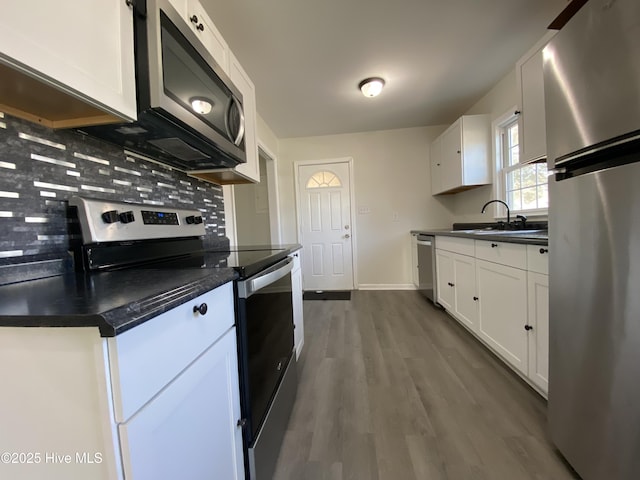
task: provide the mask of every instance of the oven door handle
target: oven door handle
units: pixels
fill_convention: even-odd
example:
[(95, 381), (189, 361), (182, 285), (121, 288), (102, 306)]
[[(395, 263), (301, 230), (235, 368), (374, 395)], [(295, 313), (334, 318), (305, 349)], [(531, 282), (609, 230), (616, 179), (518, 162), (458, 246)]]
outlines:
[(282, 278), (293, 270), (293, 261), (290, 257), (283, 260), (257, 275), (246, 280), (238, 283), (238, 296), (241, 298), (247, 298), (256, 292)]

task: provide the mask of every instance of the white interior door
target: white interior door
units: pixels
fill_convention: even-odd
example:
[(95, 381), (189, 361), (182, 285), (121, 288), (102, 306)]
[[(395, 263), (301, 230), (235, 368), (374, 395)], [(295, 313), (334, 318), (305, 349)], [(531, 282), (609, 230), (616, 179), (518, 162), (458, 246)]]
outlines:
[(303, 281), (305, 290), (350, 290), (354, 288), (352, 255), (353, 256), (351, 210), (350, 173), (349, 162), (342, 162), (307, 165), (298, 165), (298, 195), (303, 251)]

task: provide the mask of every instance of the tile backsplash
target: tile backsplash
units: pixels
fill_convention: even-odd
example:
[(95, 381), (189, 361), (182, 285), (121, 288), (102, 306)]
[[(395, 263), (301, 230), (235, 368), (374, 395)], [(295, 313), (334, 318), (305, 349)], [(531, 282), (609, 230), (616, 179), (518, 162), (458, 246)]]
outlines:
[(75, 195), (161, 206), (199, 209), (203, 215), (209, 242), (225, 235), (224, 203), (221, 187), (192, 178), (181, 172), (145, 159), (124, 153), (121, 148), (72, 130), (54, 130), (0, 113), (0, 266), (66, 256), (70, 243), (80, 239), (68, 216), (68, 198)]

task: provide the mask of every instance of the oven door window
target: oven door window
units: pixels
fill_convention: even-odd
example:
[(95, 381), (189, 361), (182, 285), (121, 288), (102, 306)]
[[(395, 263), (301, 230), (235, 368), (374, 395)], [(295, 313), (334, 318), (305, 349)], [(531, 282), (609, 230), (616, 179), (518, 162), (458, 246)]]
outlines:
[(284, 372), (293, 351), (293, 315), (291, 274), (289, 273), (279, 280), (258, 291), (246, 299), (246, 319), (248, 355), (248, 370), (250, 394), (252, 438), (254, 438), (263, 420), (277, 386)]
[(163, 79), (163, 86), (165, 94), (227, 139), (234, 140), (237, 136), (239, 127), (238, 122), (228, 121), (236, 115), (234, 112), (239, 108), (238, 103), (229, 89), (208, 64), (185, 38), (171, 21), (161, 12), (162, 69)]

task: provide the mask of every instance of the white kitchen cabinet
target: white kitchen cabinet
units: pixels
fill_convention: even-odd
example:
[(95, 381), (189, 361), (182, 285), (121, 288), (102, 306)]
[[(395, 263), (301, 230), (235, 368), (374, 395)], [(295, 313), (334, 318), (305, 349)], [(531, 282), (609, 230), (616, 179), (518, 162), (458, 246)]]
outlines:
[[(477, 314), (475, 268), (475, 258), (450, 251), (436, 248), (436, 275), (438, 298), (438, 303), (468, 328), (474, 331), (477, 329)], [(473, 245), (473, 240), (468, 241)]]
[(8, 113), (41, 123), (53, 128), (78, 126), (137, 119), (135, 79), (132, 8), (123, 0), (88, 0), (80, 4), (76, 1), (66, 0), (47, 2), (36, 0), (23, 0), (18, 2), (3, 2), (0, 18), (0, 65), (0, 75), (3, 79), (3, 87), (0, 99), (0, 109)]
[(517, 84), (520, 102), (518, 119), (519, 141), (519, 163), (527, 163), (546, 158), (546, 136), (542, 49), (555, 33), (550, 32), (517, 62), (516, 69)]
[(238, 480), (244, 477), (242, 441), (242, 430), (237, 423), (240, 418), (236, 337), (235, 329), (231, 329), (180, 375), (127, 422), (119, 426), (121, 437), (125, 478), (138, 479), (219, 478)]
[[(115, 337), (101, 338), (97, 328), (78, 327), (38, 328), (4, 327), (0, 329), (0, 373), (3, 379), (3, 408), (0, 412), (0, 452), (41, 452), (40, 464), (8, 465), (7, 475), (25, 480), (79, 480), (207, 478), (244, 479), (244, 467), (241, 429), (237, 426), (240, 415), (236, 338), (234, 323), (233, 283), (227, 283)], [(204, 303), (209, 306), (207, 315), (194, 314), (193, 307)], [(56, 464), (44, 457), (46, 451), (58, 455)]]
[(440, 189), (434, 189), (433, 194), (444, 193), (457, 193), (474, 187), (492, 183), (490, 136), (490, 115), (467, 115), (460, 118), (453, 124), (439, 137), (440, 145), (440, 166), (436, 165), (435, 174), (432, 167), (432, 175), (440, 180), (434, 185), (432, 181), (432, 188), (440, 185)]
[(528, 332), (528, 378), (544, 392), (548, 392), (549, 354), (549, 288), (548, 275), (533, 272), (529, 271), (527, 275), (528, 291), (528, 320), (527, 324), (530, 328)]
[(454, 253), (436, 248), (436, 272), (437, 294), (437, 302), (450, 313), (454, 311), (455, 299), (454, 280), (455, 280), (453, 264), (453, 259)]
[[(214, 23), (198, 0), (187, 0), (187, 8), (186, 6), (187, 16), (186, 21), (190, 24), (200, 39), (202, 43), (225, 73), (229, 74), (230, 62), (230, 51), (226, 42)], [(172, 0), (173, 3), (180, 0)]]
[(432, 143), (430, 147), (431, 183), (431, 188), (432, 194), (443, 192), (442, 183), (443, 170), (442, 159), (442, 137), (437, 137)]
[(527, 376), (528, 348), (528, 339), (525, 327), (527, 320), (527, 274), (525, 270), (477, 259), (477, 287), (479, 307), (478, 334), (489, 346), (520, 372)]
[(254, 182), (260, 182), (260, 175), (257, 140), (257, 111), (255, 87), (252, 81), (239, 62), (233, 54), (231, 54), (230, 61), (230, 77), (235, 86), (239, 89), (243, 96), (243, 101), (245, 125), (245, 135), (244, 139), (246, 152), (246, 163), (238, 165), (235, 170), (239, 174), (248, 180)]
[(292, 284), (293, 315), (294, 325), (294, 344), (296, 352), (296, 360), (300, 357), (304, 343), (304, 325), (303, 302), (303, 297), (302, 274), (300, 249), (289, 256), (293, 259), (293, 267), (291, 272)]
[(436, 236), (436, 276), (438, 284), (438, 302), (454, 317), (496, 353), (527, 381), (546, 397), (548, 387), (548, 341), (549, 321), (548, 286), (548, 246), (526, 245), (495, 241), (475, 240), (457, 237)]
[(472, 331), (476, 331), (478, 327), (478, 310), (476, 290), (476, 262), (475, 258), (458, 254), (454, 254), (453, 262), (455, 291), (454, 313), (456, 317)]

